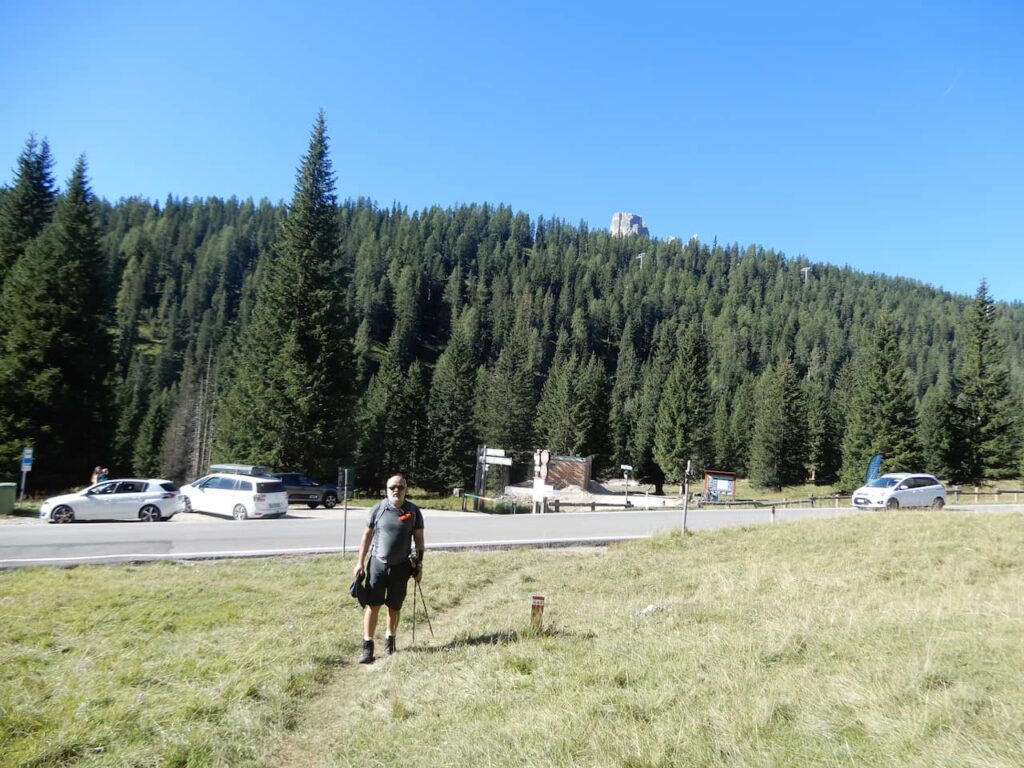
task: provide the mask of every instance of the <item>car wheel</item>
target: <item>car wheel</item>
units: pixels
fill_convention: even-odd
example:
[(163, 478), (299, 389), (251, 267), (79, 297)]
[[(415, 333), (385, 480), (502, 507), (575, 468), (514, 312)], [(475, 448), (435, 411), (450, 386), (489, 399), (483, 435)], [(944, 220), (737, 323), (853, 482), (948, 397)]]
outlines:
[(236, 504), (233, 510), (233, 515), (234, 519), (239, 520), (246, 520), (248, 516), (247, 511), (245, 506), (241, 504)]
[(890, 498), (886, 504), (886, 509), (891, 510), (898, 510), (900, 506), (898, 500), (894, 498)]
[(939, 510), (943, 509), (945, 503), (944, 499), (940, 497), (936, 497), (932, 502), (931, 507), (932, 509)]
[(337, 497), (333, 494), (326, 494), (323, 499), (323, 503), (324, 507), (328, 509), (332, 509), (337, 503)]
[(315, 509), (319, 506), (318, 502), (314, 501), (307, 502), (308, 509)]
[(51, 520), (56, 523), (70, 523), (74, 521), (74, 515), (73, 511), (70, 507), (62, 505), (53, 510), (51, 514)]
[(154, 505), (147, 505), (139, 510), (139, 519), (144, 522), (159, 522), (161, 518), (161, 513), (158, 507)]

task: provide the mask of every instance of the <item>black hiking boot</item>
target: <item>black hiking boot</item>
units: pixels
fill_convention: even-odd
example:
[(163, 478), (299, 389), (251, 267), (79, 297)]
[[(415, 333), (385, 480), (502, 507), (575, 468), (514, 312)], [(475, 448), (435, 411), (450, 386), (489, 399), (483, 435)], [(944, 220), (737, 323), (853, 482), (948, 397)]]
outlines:
[(373, 640), (364, 640), (361, 653), (358, 659), (358, 664), (368, 664), (374, 662), (374, 644)]
[(395, 636), (387, 636), (386, 641), (385, 648), (387, 655), (393, 655), (396, 651), (396, 643)]

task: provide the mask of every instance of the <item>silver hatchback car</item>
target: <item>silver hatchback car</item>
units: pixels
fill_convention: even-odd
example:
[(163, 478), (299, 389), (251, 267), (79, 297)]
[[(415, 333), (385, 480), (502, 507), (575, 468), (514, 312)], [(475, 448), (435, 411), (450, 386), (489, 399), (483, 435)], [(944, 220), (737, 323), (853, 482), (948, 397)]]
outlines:
[(149, 522), (167, 520), (185, 509), (185, 500), (174, 483), (164, 479), (142, 479), (130, 478), (103, 481), (77, 492), (49, 498), (42, 503), (39, 514), (40, 518), (52, 523), (68, 523), (76, 521), (111, 520), (139, 520)]
[(897, 509), (901, 507), (930, 507), (934, 509), (942, 509), (946, 500), (946, 490), (940, 481), (932, 475), (905, 473), (887, 473), (873, 480), (853, 493), (852, 502), (855, 507), (869, 509)]

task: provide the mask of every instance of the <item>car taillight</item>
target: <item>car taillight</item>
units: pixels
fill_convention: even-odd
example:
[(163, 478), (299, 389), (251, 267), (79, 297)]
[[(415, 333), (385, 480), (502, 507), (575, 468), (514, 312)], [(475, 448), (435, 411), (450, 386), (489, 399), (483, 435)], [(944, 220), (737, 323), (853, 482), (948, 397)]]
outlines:
[(176, 498), (176, 494), (168, 492), (162, 493), (160, 498), (165, 499), (171, 499)]
[(254, 501), (261, 502), (266, 500), (266, 495), (261, 493), (257, 493), (254, 497)]

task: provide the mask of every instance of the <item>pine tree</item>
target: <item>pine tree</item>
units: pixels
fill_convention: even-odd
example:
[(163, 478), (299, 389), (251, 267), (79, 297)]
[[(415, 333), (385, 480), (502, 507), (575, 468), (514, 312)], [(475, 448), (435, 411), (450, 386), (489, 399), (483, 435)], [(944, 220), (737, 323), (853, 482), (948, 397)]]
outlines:
[(827, 384), (823, 380), (806, 378), (802, 384), (807, 423), (808, 468), (811, 480), (818, 484), (832, 483), (838, 474), (840, 462), (840, 435), (837, 428), (835, 415)]
[(610, 464), (611, 441), (607, 428), (607, 415), (609, 411), (609, 398), (610, 392), (608, 380), (604, 367), (596, 354), (591, 354), (588, 361), (580, 367), (578, 380), (575, 387), (579, 410), (578, 426), (580, 437), (578, 453), (585, 457), (593, 457), (592, 472), (595, 477), (600, 475)]
[(638, 362), (632, 337), (633, 331), (633, 324), (627, 321), (620, 338), (615, 377), (610, 396), (610, 406), (608, 419), (611, 447), (611, 465), (630, 464), (629, 444), (636, 427), (636, 412), (640, 386), (640, 367)]
[(866, 467), (873, 454), (883, 454), (883, 468), (887, 471), (915, 471), (921, 463), (921, 453), (917, 432), (917, 412), (907, 383), (906, 364), (898, 344), (894, 320), (890, 314), (882, 313), (876, 322), (873, 338), (865, 351), (857, 373), (857, 382), (848, 404), (848, 415), (843, 445), (843, 460), (840, 481), (844, 488), (855, 488), (862, 484)]
[(517, 323), (507, 343), (502, 349), (489, 376), (486, 390), (483, 428), (484, 440), (487, 445), (503, 448), (520, 465), (527, 461), (531, 462), (535, 443), (534, 425), (536, 397), (534, 385), (534, 368), (530, 345), (531, 335), (523, 323)]
[(67, 193), (59, 202), (54, 217), (13, 266), (0, 294), (0, 325), (6, 330), (0, 344), (0, 456), (12, 458), (25, 446), (34, 446), (36, 461), (32, 480), (46, 489), (82, 482), (93, 465), (106, 461), (111, 430), (111, 392), (108, 381), (112, 366), (112, 345), (108, 330), (105, 276), (84, 157), (79, 159), (69, 180)]
[(954, 387), (957, 419), (956, 461), (951, 468), (953, 481), (979, 483), (983, 480), (1012, 477), (1015, 473), (1020, 452), (1020, 423), (1017, 416), (1020, 406), (1011, 389), (1004, 344), (997, 334), (994, 303), (988, 293), (987, 283), (982, 281), (966, 314), (966, 331), (963, 351), (958, 362)]
[(18, 161), (15, 185), (2, 198), (0, 205), (0, 285), (4, 282), (7, 276), (30, 242), (40, 234), (53, 215), (57, 199), (57, 191), (52, 172), (54, 163), (47, 140), (37, 143), (34, 136), (30, 136)]
[(954, 443), (957, 433), (957, 426), (953, 393), (949, 382), (943, 378), (929, 389), (922, 398), (920, 410), (919, 433), (922, 450), (922, 470), (943, 478), (950, 477), (953, 464), (955, 460)]
[(476, 369), (464, 331), (457, 324), (448, 345), (437, 361), (431, 384), (429, 403), (428, 453), (431, 465), (427, 483), (436, 490), (458, 487), (472, 488), (476, 446), (472, 406), (476, 381)]
[(252, 317), (242, 334), (232, 368), (232, 380), (221, 405), (217, 454), (224, 459), (268, 464), (282, 468), (297, 468), (331, 478), (343, 456), (342, 427), (348, 408), (348, 383), (352, 374), (349, 337), (341, 304), (344, 294), (336, 268), (339, 246), (337, 209), (324, 115), (320, 112), (298, 175), (295, 193), (259, 280)]
[(579, 427), (579, 403), (576, 396), (574, 384), (579, 376), (579, 360), (575, 351), (568, 352), (568, 340), (564, 332), (559, 338), (554, 358), (541, 392), (534, 427), (539, 442), (552, 453), (558, 455), (576, 455), (582, 442)]
[(701, 474), (713, 457), (712, 430), (714, 407), (712, 402), (709, 378), (709, 355), (706, 340), (694, 321), (690, 323), (683, 335), (676, 358), (663, 387), (657, 413), (654, 438), (654, 457), (668, 481), (682, 483), (687, 462), (692, 461), (692, 473)]
[(783, 486), (803, 483), (807, 477), (808, 446), (807, 441), (807, 421), (801, 386), (792, 362), (787, 359), (778, 365), (776, 369), (765, 373), (761, 382), (758, 412), (755, 421), (751, 454), (750, 478), (753, 486), (779, 489)]

